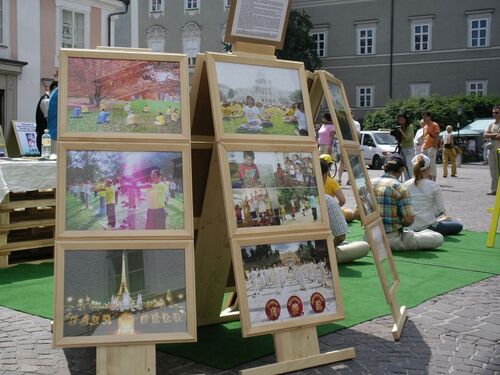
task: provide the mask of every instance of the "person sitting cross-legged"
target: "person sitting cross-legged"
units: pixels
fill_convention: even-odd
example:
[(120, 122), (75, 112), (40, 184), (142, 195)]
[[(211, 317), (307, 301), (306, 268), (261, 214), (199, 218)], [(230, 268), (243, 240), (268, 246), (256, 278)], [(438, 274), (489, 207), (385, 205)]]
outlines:
[(380, 209), (385, 231), (392, 251), (405, 251), (410, 250), (433, 249), (440, 247), (445, 239), (441, 234), (428, 229), (417, 232), (407, 229), (414, 223), (415, 215), (412, 206), (410, 193), (407, 187), (398, 180), (404, 171), (406, 166), (404, 159), (400, 154), (394, 153), (387, 157), (383, 166), (384, 172), (381, 176), (371, 180), (378, 205)]
[[(346, 234), (348, 230), (348, 226), (337, 201), (329, 195), (325, 193), (325, 198), (331, 232), (334, 237), (335, 252), (338, 264), (351, 262), (367, 255), (370, 249), (369, 244), (365, 241), (356, 241), (349, 243), (345, 242)], [(325, 181), (329, 170), (327, 163), (321, 163), (321, 167), (324, 181)]]
[(420, 231), (424, 229), (429, 229), (440, 233), (444, 236), (458, 234), (464, 228), (460, 222), (451, 220), (445, 213), (445, 208), (439, 184), (429, 179), (430, 167), (430, 160), (426, 155), (420, 154), (412, 159), (414, 177), (404, 183), (410, 193), (413, 209), (415, 213), (415, 219), (410, 228), (415, 231)]

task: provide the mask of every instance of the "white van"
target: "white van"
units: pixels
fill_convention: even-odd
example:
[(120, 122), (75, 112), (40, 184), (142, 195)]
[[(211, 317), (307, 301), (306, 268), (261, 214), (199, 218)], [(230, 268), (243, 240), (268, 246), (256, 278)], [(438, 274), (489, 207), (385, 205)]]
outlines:
[(365, 164), (375, 169), (381, 169), (387, 156), (396, 151), (397, 141), (395, 137), (390, 134), (388, 130), (378, 130), (374, 131), (361, 131), (360, 142), (360, 147), (364, 160)]

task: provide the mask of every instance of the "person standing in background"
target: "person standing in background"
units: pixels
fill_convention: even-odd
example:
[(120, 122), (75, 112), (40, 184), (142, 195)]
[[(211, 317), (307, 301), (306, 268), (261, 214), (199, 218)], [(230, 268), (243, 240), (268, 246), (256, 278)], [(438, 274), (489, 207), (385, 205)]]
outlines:
[(52, 81), (49, 87), (49, 91), (45, 92), (40, 98), (37, 104), (36, 111), (36, 135), (37, 133), (36, 141), (36, 145), (41, 154), (41, 139), (45, 129), (47, 129), (47, 119), (48, 115), (49, 99), (51, 94), (58, 85), (58, 81)]
[(432, 121), (432, 114), (428, 111), (424, 111), (422, 114), (422, 119), (424, 124), (423, 131), (423, 138), (422, 153), (429, 157), (431, 163), (430, 166), (430, 171), (429, 175), (431, 180), (435, 181), (437, 173), (436, 172), (436, 160), (437, 152), (439, 144), (439, 135), (440, 129), (438, 124)]
[(404, 159), (407, 166), (405, 170), (405, 180), (409, 180), (412, 176), (412, 170), (408, 166), (411, 166), (411, 161), (415, 155), (414, 152), (414, 130), (413, 125), (409, 123), (408, 116), (404, 113), (399, 113), (397, 116), (397, 123), (398, 127), (397, 129), (401, 134), (401, 136), (399, 144), (401, 153)]
[(488, 156), (488, 163), (492, 180), (491, 183), (491, 190), (486, 194), (491, 195), (496, 195), (497, 190), (498, 176), (498, 168), (497, 149), (500, 148), (500, 104), (493, 107), (492, 113), (494, 118), (494, 122), (490, 123), (484, 133), (483, 138), (491, 141), (491, 145), (490, 150)]
[(50, 96), (48, 105), (47, 128), (53, 142), (57, 140), (57, 126), (58, 104), (58, 87), (56, 86), (52, 92)]
[(451, 125), (446, 126), (446, 133), (443, 137), (443, 178), (447, 178), (447, 173), (448, 163), (451, 163), (451, 177), (456, 177), (456, 155), (454, 139), (452, 132), (453, 129)]
[(329, 112), (325, 112), (322, 116), (322, 124), (318, 132), (318, 148), (320, 154), (325, 154), (332, 155), (332, 143), (335, 136), (335, 128), (332, 122), (331, 114)]

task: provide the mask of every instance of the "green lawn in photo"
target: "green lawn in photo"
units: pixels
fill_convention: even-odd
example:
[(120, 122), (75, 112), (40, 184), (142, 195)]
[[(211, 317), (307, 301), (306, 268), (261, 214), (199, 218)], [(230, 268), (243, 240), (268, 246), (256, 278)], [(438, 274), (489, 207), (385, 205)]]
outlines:
[[(98, 215), (99, 209), (99, 198), (92, 195), (89, 198), (89, 206), (87, 209), (78, 196), (76, 197), (70, 193), (66, 193), (66, 230), (104, 230), (107, 226), (107, 215)], [(146, 222), (147, 208), (146, 200), (137, 199), (137, 208), (133, 210), (124, 207), (120, 196), (115, 209), (116, 219), (116, 230), (122, 225), (121, 229), (128, 230), (129, 228), (124, 225), (129, 217), (129, 211), (133, 213), (135, 217), (135, 230), (144, 230)], [(167, 230), (184, 229), (184, 201), (182, 193), (176, 193), (174, 198), (170, 197), (167, 206)]]
[[(93, 132), (116, 133), (150, 133), (177, 134), (181, 133), (180, 102), (170, 102), (154, 100), (136, 100), (130, 102), (130, 108), (136, 116), (139, 125), (127, 126), (127, 112), (124, 111), (125, 102), (113, 104), (106, 104), (106, 108), (110, 113), (109, 120), (109, 124), (96, 124), (96, 118), (100, 108), (96, 107), (89, 107), (89, 113), (82, 113), (80, 118), (71, 118), (71, 111), (73, 105), (68, 105), (67, 121), (68, 131), (73, 132)], [(175, 124), (171, 122), (166, 113), (170, 106), (172, 110), (176, 108), (179, 114), (179, 120)], [(161, 111), (166, 118), (166, 125), (162, 126), (154, 124), (155, 118)], [(149, 112), (142, 112), (145, 105), (149, 105)]]
[[(281, 113), (272, 112), (273, 113), (269, 120), (273, 125), (272, 127), (268, 127), (262, 128), (261, 132), (256, 134), (283, 135), (299, 135), (296, 131), (297, 127), (296, 123), (288, 123), (284, 122)], [(238, 126), (246, 123), (248, 119), (244, 116), (238, 118), (234, 118), (229, 121), (223, 121), (224, 129), (224, 133), (238, 133), (237, 130)]]

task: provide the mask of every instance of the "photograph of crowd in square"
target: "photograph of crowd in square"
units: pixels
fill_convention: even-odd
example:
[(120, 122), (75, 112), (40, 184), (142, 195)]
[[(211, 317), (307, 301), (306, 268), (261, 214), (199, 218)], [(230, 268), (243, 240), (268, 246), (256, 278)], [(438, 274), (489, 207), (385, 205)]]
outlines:
[(100, 250), (64, 251), (64, 313), (63, 337), (88, 336), (107, 336), (151, 334), (178, 332), (186, 332), (186, 299), (185, 262), (184, 249), (174, 250)]
[(182, 176), (182, 152), (122, 152), (100, 151), (67, 151), (65, 206), (65, 230), (149, 230), (184, 229), (184, 200)]
[(326, 240), (317, 240), (272, 244), (265, 244), (246, 246), (241, 247), (244, 275), (246, 298), (251, 326), (255, 326), (272, 322), (282, 322), (295, 318), (316, 316), (320, 314), (336, 314), (338, 310), (328, 252)]
[(292, 69), (223, 62), (216, 62), (217, 79), (220, 98), (221, 112), (224, 133), (242, 133), (275, 135), (308, 136), (308, 130), (298, 69)]
[(69, 57), (68, 62), (67, 115), (67, 129), (71, 132), (139, 133), (156, 133), (181, 134), (181, 103), (180, 62), (131, 60)]
[(229, 168), (231, 179), (233, 202), (237, 227), (246, 227), (280, 225), (287, 225), (312, 223), (320, 219), (318, 192), (311, 153), (284, 152), (228, 151)]

